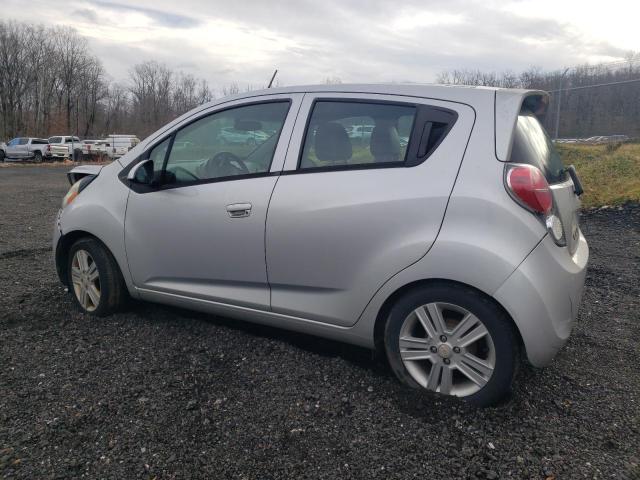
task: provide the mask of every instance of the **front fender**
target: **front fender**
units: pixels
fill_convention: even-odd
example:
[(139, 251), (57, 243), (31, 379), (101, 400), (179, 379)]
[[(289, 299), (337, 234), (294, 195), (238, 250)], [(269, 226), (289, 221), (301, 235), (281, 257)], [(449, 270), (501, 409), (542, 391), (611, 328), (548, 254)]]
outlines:
[(121, 166), (115, 162), (104, 167), (98, 176), (80, 194), (73, 202), (62, 210), (59, 218), (60, 238), (58, 245), (65, 248), (69, 248), (71, 243), (84, 234), (93, 236), (100, 240), (113, 255), (121, 271), (129, 292), (135, 296), (135, 290), (128, 266), (124, 241), (124, 221), (129, 190), (123, 183), (118, 180), (117, 174)]

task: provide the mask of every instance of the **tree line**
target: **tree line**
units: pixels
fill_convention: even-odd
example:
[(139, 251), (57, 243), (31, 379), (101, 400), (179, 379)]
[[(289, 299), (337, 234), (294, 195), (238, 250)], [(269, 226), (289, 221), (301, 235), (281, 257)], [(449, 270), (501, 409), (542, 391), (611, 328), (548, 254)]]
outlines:
[(47, 27), (14, 22), (0, 21), (0, 133), (2, 140), (18, 136), (43, 136), (76, 133), (82, 137), (101, 137), (111, 133), (133, 133), (143, 137), (177, 116), (213, 98), (213, 92), (206, 81), (182, 72), (174, 72), (164, 65), (151, 61), (132, 66), (126, 86), (111, 80), (100, 59), (91, 52), (85, 38), (69, 27)]
[(437, 78), (437, 83), (452, 84), (479, 85), (513, 88), (539, 89), (551, 92), (551, 97), (544, 123), (551, 135), (555, 133), (559, 107), (558, 137), (563, 138), (571, 137), (581, 138), (598, 135), (626, 134), (632, 137), (640, 137), (640, 54), (629, 53), (624, 61), (579, 66), (558, 71), (544, 71), (536, 66), (519, 73), (508, 71), (499, 73), (465, 69), (442, 72)]
[[(86, 39), (69, 27), (48, 27), (9, 21), (0, 21), (0, 138), (5, 140), (19, 135), (42, 136), (76, 133), (82, 137), (102, 137), (111, 133), (131, 133), (143, 137), (185, 112), (214, 98), (214, 93), (207, 81), (182, 72), (175, 72), (165, 65), (150, 61), (132, 66), (125, 84), (112, 81), (100, 59), (91, 52)], [(489, 72), (462, 69), (442, 72), (437, 78), (437, 83), (544, 89), (552, 94), (545, 125), (552, 134), (555, 130), (557, 106), (560, 98), (560, 113), (558, 127), (559, 137), (584, 137), (594, 135), (625, 134), (640, 138), (640, 82), (632, 81), (640, 79), (640, 54), (629, 54), (626, 61), (592, 66), (586, 65), (560, 71), (545, 71), (535, 66), (521, 72)], [(220, 89), (223, 96), (237, 93), (241, 90), (237, 83)], [(328, 77), (324, 83), (340, 83), (339, 77)]]

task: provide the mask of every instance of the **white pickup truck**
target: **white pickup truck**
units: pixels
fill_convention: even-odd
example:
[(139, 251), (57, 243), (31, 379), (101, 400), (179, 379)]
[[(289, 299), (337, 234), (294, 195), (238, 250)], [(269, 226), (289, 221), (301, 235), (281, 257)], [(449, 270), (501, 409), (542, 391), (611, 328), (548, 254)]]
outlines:
[(82, 145), (81, 149), (82, 151), (82, 156), (84, 160), (91, 160), (96, 158), (94, 157), (99, 157), (101, 154), (100, 150), (97, 145), (100, 140), (94, 139), (85, 139), (81, 141)]
[(48, 141), (50, 145), (50, 152), (48, 156), (55, 159), (78, 158), (82, 155), (82, 143), (78, 136), (61, 135), (49, 137)]
[(44, 139), (29, 137), (18, 137), (11, 140), (4, 148), (4, 157), (8, 160), (22, 160), (33, 159), (36, 163), (40, 163), (47, 154), (48, 148), (48, 141)]

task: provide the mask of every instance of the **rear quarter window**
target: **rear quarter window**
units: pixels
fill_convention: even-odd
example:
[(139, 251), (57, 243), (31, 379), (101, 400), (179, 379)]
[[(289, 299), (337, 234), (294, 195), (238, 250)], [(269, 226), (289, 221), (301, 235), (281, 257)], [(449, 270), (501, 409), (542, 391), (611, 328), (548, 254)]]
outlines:
[(558, 153), (543, 127), (533, 113), (527, 112), (522, 112), (518, 117), (515, 130), (510, 162), (532, 165), (540, 169), (550, 184), (559, 183), (566, 180), (566, 174), (563, 163)]

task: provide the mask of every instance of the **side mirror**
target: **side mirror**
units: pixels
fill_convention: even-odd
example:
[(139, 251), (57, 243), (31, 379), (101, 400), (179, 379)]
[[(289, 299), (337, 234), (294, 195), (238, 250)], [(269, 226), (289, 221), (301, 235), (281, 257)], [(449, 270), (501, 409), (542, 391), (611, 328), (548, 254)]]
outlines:
[(152, 186), (157, 183), (154, 177), (154, 167), (152, 159), (147, 159), (140, 162), (131, 169), (127, 175), (127, 179), (132, 182), (135, 183)]

